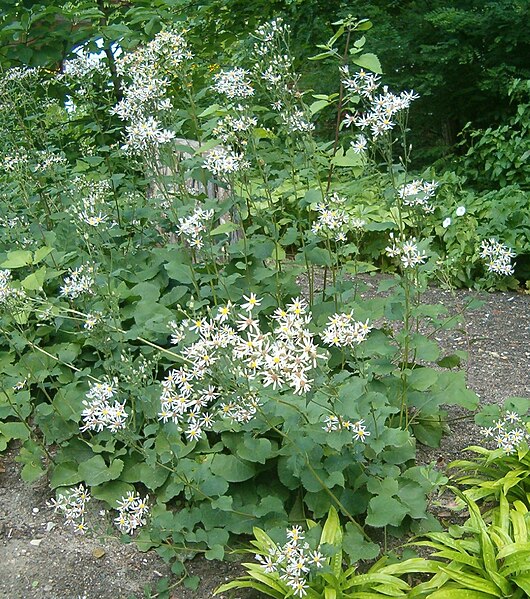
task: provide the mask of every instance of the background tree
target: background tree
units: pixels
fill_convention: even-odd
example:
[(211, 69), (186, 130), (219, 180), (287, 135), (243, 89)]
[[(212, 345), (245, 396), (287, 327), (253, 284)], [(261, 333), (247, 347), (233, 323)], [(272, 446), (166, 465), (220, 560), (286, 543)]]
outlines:
[(411, 113), (415, 123), (413, 141), (421, 158), (419, 165), (445, 155), (453, 149), (459, 134), (468, 122), (473, 127), (499, 126), (515, 115), (516, 105), (509, 102), (508, 89), (513, 78), (530, 79), (530, 39), (526, 30), (530, 19), (530, 4), (525, 0), (397, 0), (383, 3), (372, 0), (261, 0), (250, 3), (245, 0), (91, 0), (68, 2), (56, 0), (5, 0), (0, 15), (0, 63), (5, 66), (38, 65), (57, 70), (76, 46), (84, 45), (93, 50), (100, 43), (110, 59), (112, 43), (131, 46), (151, 37), (166, 23), (185, 20), (191, 28), (190, 37), (203, 58), (221, 64), (233, 54), (238, 40), (243, 40), (258, 23), (282, 14), (292, 25), (294, 54), (298, 57), (303, 71), (304, 87), (323, 93), (335, 87), (338, 75), (320, 63), (310, 63), (306, 60), (314, 51), (315, 44), (331, 36), (332, 22), (352, 12), (359, 18), (370, 18), (374, 25), (368, 36), (368, 49), (380, 57), (387, 83), (397, 90), (412, 87), (422, 95)]

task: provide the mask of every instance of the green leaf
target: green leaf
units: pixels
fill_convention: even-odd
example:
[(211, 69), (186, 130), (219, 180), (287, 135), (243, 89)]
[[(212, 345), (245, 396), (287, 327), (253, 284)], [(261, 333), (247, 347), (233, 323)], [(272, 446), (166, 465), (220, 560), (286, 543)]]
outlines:
[(222, 560), (224, 557), (224, 549), (223, 545), (216, 544), (218, 545), (213, 545), (210, 549), (206, 551), (204, 555), (207, 560)]
[(336, 599), (337, 597), (337, 591), (334, 589), (329, 587), (325, 587), (324, 590), (324, 599)]
[(350, 522), (348, 522), (345, 527), (345, 531), (343, 545), (344, 552), (347, 554), (352, 564), (360, 560), (373, 560), (378, 556), (381, 550), (380, 546), (376, 543), (371, 542), (366, 540), (359, 530)]
[(255, 473), (255, 468), (247, 462), (244, 462), (236, 457), (231, 455), (220, 454), (216, 454), (213, 458), (211, 465), (211, 471), (215, 474), (229, 482), (241, 482), (252, 478)]
[(139, 462), (141, 463), (127, 464), (121, 476), (122, 480), (132, 483), (136, 482), (140, 482), (153, 491), (154, 491), (164, 484), (170, 474), (169, 470), (158, 465), (157, 464), (151, 465), (144, 462)]
[(97, 455), (79, 465), (79, 474), (89, 487), (96, 486), (114, 479), (118, 478), (122, 471), (124, 462), (119, 459), (114, 459), (109, 467), (106, 464), (103, 458), (99, 455)]
[(377, 527), (381, 527), (389, 525), (398, 526), (407, 514), (407, 508), (396, 499), (387, 495), (377, 495), (370, 500), (367, 514), (366, 523), (371, 526)]
[(279, 243), (283, 246), (289, 246), (295, 243), (298, 237), (298, 230), (294, 227), (289, 227), (285, 233), (281, 238)]
[(276, 545), (270, 537), (261, 529), (257, 527), (253, 527), (253, 534), (257, 542), (260, 549), (268, 553), (271, 550), (276, 550)]
[(455, 354), (450, 355), (446, 356), (437, 361), (438, 366), (445, 368), (455, 368), (461, 365), (461, 359), (459, 355)]
[(112, 507), (117, 508), (117, 501), (126, 496), (128, 492), (134, 491), (134, 487), (131, 485), (122, 481), (114, 480), (91, 488), (91, 493), (94, 498), (104, 501)]
[(212, 104), (207, 108), (199, 114), (197, 115), (200, 119), (201, 118), (208, 116), (215, 113), (220, 110), (220, 105), (216, 104)]
[(525, 592), (527, 596), (530, 596), (530, 576), (528, 575), (521, 575), (513, 578), (513, 581)]
[(323, 197), (322, 191), (318, 189), (309, 189), (305, 194), (303, 199), (300, 203), (301, 207), (305, 207), (312, 204), (315, 204), (322, 201)]
[(40, 446), (31, 439), (27, 439), (21, 448), (19, 454), (16, 458), (16, 462), (22, 463), (23, 467), (21, 471), (21, 477), (25, 482), (32, 483), (46, 473), (46, 469), (42, 466), (42, 461), (45, 456), (43, 451)]
[(273, 456), (272, 444), (269, 440), (264, 438), (246, 437), (243, 442), (238, 445), (237, 450), (237, 455), (242, 459), (252, 462), (257, 462), (265, 465), (266, 460)]
[(337, 512), (334, 507), (330, 507), (327, 518), (321, 533), (320, 544), (328, 543), (337, 547), (341, 545), (342, 541), (342, 530)]
[(309, 263), (321, 266), (331, 266), (331, 257), (328, 251), (327, 251), (322, 248), (314, 247), (309, 249), (306, 249), (305, 254), (307, 259)]
[(440, 349), (438, 343), (421, 334), (413, 334), (411, 337), (411, 347), (416, 348), (417, 358), (426, 361), (434, 361), (438, 359), (440, 353)]
[(321, 99), (323, 100), (318, 100), (312, 103), (309, 107), (309, 109), (312, 116), (322, 110), (330, 104), (329, 100), (325, 100)]
[(231, 511), (233, 508), (233, 497), (229, 496), (221, 496), (216, 499), (212, 500), (211, 505), (213, 509), (218, 509), (222, 511)]
[(200, 583), (200, 577), (198, 576), (188, 576), (184, 579), (183, 583), (183, 587), (196, 591)]
[(228, 234), (241, 229), (241, 225), (231, 222), (224, 222), (216, 227), (210, 231), (210, 235), (212, 236), (224, 234)]
[(375, 54), (371, 53), (366, 53), (359, 56), (352, 56), (351, 59), (353, 63), (363, 68), (371, 71), (378, 74), (382, 74), (382, 68), (380, 62), (378, 58)]
[(502, 597), (501, 593), (496, 585), (482, 577), (461, 571), (454, 568), (449, 565), (448, 567), (440, 566), (440, 570), (447, 574), (450, 578), (465, 588), (474, 591), (486, 593), (495, 597)]
[(359, 173), (362, 171), (363, 162), (363, 158), (361, 154), (356, 153), (353, 148), (349, 148), (345, 153), (343, 148), (339, 148), (335, 154), (330, 160), (333, 165), (340, 167), (352, 167), (357, 168)]
[(7, 438), (7, 440), (16, 439), (24, 440), (28, 439), (30, 435), (28, 427), (24, 423), (20, 422), (0, 422), (0, 434)]
[(164, 265), (164, 267), (167, 272), (169, 277), (174, 280), (181, 284), (191, 284), (193, 281), (193, 279), (190, 266), (180, 263), (172, 262)]
[(214, 596), (233, 589), (238, 590), (245, 588), (249, 588), (255, 590), (275, 599), (285, 599), (286, 595), (282, 590), (271, 589), (267, 583), (261, 583), (253, 580), (249, 577), (242, 577), (222, 585), (215, 590)]
[(223, 495), (228, 491), (229, 485), (226, 479), (222, 475), (216, 476), (210, 474), (205, 480), (200, 482), (198, 486), (201, 492), (211, 497), (218, 497)]
[(37, 480), (47, 472), (42, 466), (41, 462), (36, 460), (34, 461), (26, 461), (21, 471), (21, 477), (24, 482), (31, 483)]
[(425, 367), (417, 367), (412, 370), (411, 374), (407, 377), (407, 381), (411, 388), (420, 391), (424, 391), (431, 387), (438, 379), (438, 372), (433, 369)]
[(61, 462), (53, 469), (50, 480), (50, 485), (52, 489), (65, 486), (72, 486), (82, 481), (82, 477), (78, 474), (78, 465), (74, 462)]
[(21, 281), (21, 285), (25, 290), (30, 291), (37, 290), (41, 290), (46, 276), (46, 267), (41, 267), (41, 268), (27, 276)]
[(432, 401), (442, 404), (442, 403), (454, 405), (459, 405), (467, 409), (472, 410), (476, 409), (479, 401), (478, 396), (474, 392), (467, 388), (464, 371), (443, 371), (439, 373), (438, 380), (435, 386), (431, 391), (431, 397)]
[(46, 246), (45, 246), (38, 248), (35, 252), (33, 259), (33, 264), (37, 264), (40, 262), (52, 252), (54, 251), (54, 248)]
[(443, 429), (440, 422), (426, 420), (413, 425), (412, 428), (415, 438), (422, 444), (430, 447), (439, 447), (441, 439), (443, 435)]
[(429, 599), (491, 599), (493, 595), (486, 593), (465, 589), (460, 589), (453, 588), (449, 589), (442, 589), (434, 592), (428, 595)]
[(32, 255), (30, 251), (24, 250), (16, 250), (7, 253), (7, 260), (3, 262), (0, 266), (0, 268), (8, 269), (12, 269), (21, 268), (32, 264)]

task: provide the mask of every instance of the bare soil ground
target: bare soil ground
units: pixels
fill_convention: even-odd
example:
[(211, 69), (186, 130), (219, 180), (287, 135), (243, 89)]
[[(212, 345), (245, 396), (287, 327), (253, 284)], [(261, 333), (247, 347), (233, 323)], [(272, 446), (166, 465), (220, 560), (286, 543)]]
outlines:
[[(132, 545), (123, 545), (115, 540), (100, 541), (93, 538), (73, 535), (45, 504), (51, 495), (44, 480), (30, 487), (21, 481), (13, 449), (0, 456), (0, 599), (141, 599), (147, 585), (155, 586), (160, 579), (171, 574), (156, 553), (139, 553)], [(457, 349), (469, 351), (469, 357), (465, 365), (469, 387), (477, 392), (483, 403), (501, 403), (510, 396), (530, 397), (530, 296), (516, 293), (478, 294), (484, 302), (481, 308), (466, 313), (462, 326), (437, 336), (447, 353)], [(423, 462), (435, 461), (441, 466), (463, 455), (464, 447), (479, 442), (479, 433), (471, 415), (462, 410), (450, 408), (450, 434), (443, 439), (440, 449), (423, 448), (418, 458)], [(215, 587), (242, 572), (238, 563), (208, 561), (196, 558), (189, 563), (189, 572), (202, 578), (197, 591), (178, 586), (172, 590), (172, 599), (211, 599)], [(454, 312), (462, 309), (471, 293), (463, 291), (452, 293), (431, 287), (426, 294), (425, 302), (443, 304)], [(368, 294), (375, 293), (378, 279), (368, 280)], [(234, 595), (240, 599), (249, 599), (256, 596), (241, 592)]]

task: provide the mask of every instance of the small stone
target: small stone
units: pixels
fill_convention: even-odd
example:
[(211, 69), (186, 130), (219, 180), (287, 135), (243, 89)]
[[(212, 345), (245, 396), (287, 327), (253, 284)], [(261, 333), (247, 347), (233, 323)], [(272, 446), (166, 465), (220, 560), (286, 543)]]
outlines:
[(46, 525), (46, 532), (50, 532), (52, 530), (56, 527), (56, 523), (52, 522), (47, 522)]
[(38, 511), (40, 511), (38, 507), (34, 507), (32, 510), (33, 514), (36, 514), (40, 512)]
[(92, 554), (96, 559), (99, 559), (103, 557), (106, 553), (104, 549), (100, 547), (97, 547), (93, 549)]
[(45, 592), (49, 592), (53, 589), (52, 585), (45, 585), (43, 588), (43, 589)]
[(42, 543), (42, 539), (33, 539), (30, 541), (30, 545), (38, 547)]

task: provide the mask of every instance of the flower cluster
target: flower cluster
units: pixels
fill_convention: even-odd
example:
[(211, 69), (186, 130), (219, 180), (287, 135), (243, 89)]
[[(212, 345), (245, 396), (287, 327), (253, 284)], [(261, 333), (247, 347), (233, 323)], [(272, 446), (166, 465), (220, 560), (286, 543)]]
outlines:
[(310, 575), (325, 565), (328, 561), (319, 550), (311, 551), (310, 545), (304, 541), (303, 529), (299, 526), (294, 526), (286, 531), (288, 540), (283, 546), (272, 546), (267, 554), (256, 553), (255, 557), (266, 574), (277, 574), (292, 590), (294, 596), (303, 597), (308, 593)]
[(8, 172), (12, 172), (30, 167), (33, 172), (38, 173), (44, 173), (57, 166), (64, 166), (67, 161), (65, 156), (60, 153), (47, 150), (36, 151), (32, 156), (26, 152), (19, 149), (12, 154), (4, 156), (2, 167)]
[(92, 430), (100, 433), (103, 429), (107, 429), (113, 432), (125, 428), (127, 417), (128, 416), (124, 408), (126, 403), (120, 403), (115, 400), (111, 405), (111, 401), (117, 393), (117, 381), (112, 383), (107, 382), (90, 384), (90, 389), (86, 396), (87, 399), (82, 402), (85, 407), (81, 415), (84, 424), (80, 429), (81, 432)]
[(163, 68), (168, 74), (181, 66), (187, 61), (192, 59), (193, 55), (185, 37), (185, 31), (177, 29), (163, 29), (150, 42), (137, 48), (134, 52), (124, 53), (116, 59), (117, 70), (120, 75), (135, 78), (137, 82), (148, 83), (149, 74), (158, 74)]
[(124, 77), (126, 82), (123, 86), (123, 97), (110, 111), (129, 124), (126, 128), (127, 137), (123, 149), (127, 152), (138, 154), (150, 149), (155, 149), (172, 141), (175, 136), (174, 132), (164, 127), (153, 115), (159, 115), (172, 109), (172, 103), (169, 95), (171, 80), (183, 65), (193, 57), (182, 31), (167, 29), (158, 33), (152, 41), (130, 53), (125, 53), (116, 60), (118, 73)]
[(67, 163), (67, 159), (63, 154), (56, 152), (48, 150), (43, 150), (37, 152), (33, 169), (35, 173), (42, 172), (46, 172), (54, 167), (59, 166), (63, 166)]
[(140, 118), (126, 127), (127, 141), (122, 147), (125, 151), (142, 152), (170, 142), (175, 138), (175, 133), (168, 129), (163, 128), (158, 120), (152, 116), (144, 118)]
[(107, 201), (112, 192), (112, 184), (110, 180), (90, 180), (83, 176), (77, 176), (72, 182), (72, 191), (70, 192), (71, 204), (68, 210), (71, 213), (81, 222), (91, 227), (97, 227), (107, 222), (108, 216), (106, 212), (107, 208)]
[[(321, 356), (307, 327), (310, 321), (305, 300), (296, 297), (285, 309), (278, 308), (272, 317), (273, 331), (262, 332), (257, 314), (261, 301), (251, 292), (237, 313), (231, 303), (220, 307), (213, 318), (200, 316), (184, 320), (181, 324), (171, 323), (172, 342), (184, 346), (180, 349), (191, 365), (169, 372), (162, 384), (160, 419), (165, 422), (170, 420), (182, 427), (189, 440), (200, 438), (204, 430), (211, 428), (216, 415), (239, 422), (247, 422), (254, 416), (259, 405), (257, 391), (267, 387), (277, 390), (289, 388), (299, 395), (309, 391), (312, 383), (309, 374)], [(229, 382), (224, 388), (237, 390), (220, 392), (219, 381), (228, 378)], [(187, 338), (196, 339), (191, 343), (184, 343)]]
[(360, 134), (356, 138), (355, 140), (350, 142), (351, 146), (355, 154), (363, 154), (368, 146), (368, 140), (364, 135)]
[(172, 109), (172, 103), (170, 99), (165, 96), (168, 92), (169, 83), (167, 79), (158, 79), (155, 77), (148, 80), (146, 74), (141, 71), (137, 74), (136, 72), (132, 83), (125, 87), (124, 97), (111, 110), (111, 114), (117, 115), (121, 120), (126, 121), (130, 120), (135, 122), (141, 119), (145, 119), (152, 112), (160, 113)]
[(196, 249), (200, 249), (204, 246), (203, 237), (203, 233), (206, 231), (208, 222), (212, 219), (214, 212), (213, 210), (204, 210), (200, 207), (196, 207), (193, 213), (189, 216), (185, 218), (179, 218), (179, 223), (177, 227), (177, 234), (182, 236), (189, 246)]
[(93, 294), (95, 290), (93, 290), (95, 282), (94, 277), (95, 269), (93, 265), (85, 264), (74, 270), (69, 269), (69, 276), (65, 277), (63, 286), (61, 288), (60, 294), (71, 299), (75, 299), (84, 294)]
[(25, 296), (23, 289), (14, 288), (11, 284), (11, 272), (8, 270), (0, 270), (0, 306), (7, 304), (11, 300), (24, 298)]
[(406, 240), (396, 240), (393, 233), (390, 233), (390, 245), (385, 248), (387, 255), (391, 257), (400, 257), (401, 263), (404, 268), (412, 268), (426, 262), (427, 256), (425, 250), (420, 250), (414, 237)]
[(499, 275), (513, 275), (515, 264), (512, 264), (511, 259), (516, 256), (515, 252), (503, 243), (501, 243), (494, 238), (490, 238), (489, 240), (482, 240), (481, 247), (480, 257), (486, 261), (487, 267), (489, 272)]
[(213, 174), (218, 176), (229, 175), (245, 169), (249, 167), (248, 162), (244, 160), (243, 154), (237, 153), (229, 146), (225, 147), (217, 146), (210, 151), (206, 157), (203, 166)]
[(322, 335), (322, 340), (326, 345), (344, 348), (345, 347), (354, 347), (365, 341), (372, 327), (367, 323), (370, 321), (363, 322), (354, 320), (352, 311), (349, 313), (337, 313), (329, 318), (327, 326)]
[(434, 212), (434, 207), (430, 202), (431, 198), (433, 198), (439, 183), (434, 181), (428, 182), (430, 181), (419, 180), (415, 180), (403, 186), (398, 190), (398, 194), (404, 206), (418, 206), (426, 213), (430, 213)]
[(214, 75), (215, 84), (213, 86), (214, 91), (222, 95), (225, 95), (228, 99), (247, 98), (254, 95), (254, 89), (251, 85), (248, 77), (250, 73), (246, 70), (239, 67), (234, 68), (226, 71), (222, 71)]
[(312, 132), (315, 128), (314, 123), (310, 122), (302, 110), (296, 109), (291, 112), (280, 113), (280, 117), (282, 121), (287, 127), (290, 132), (295, 133), (297, 132), (302, 133)]
[(9, 155), (4, 156), (2, 164), (3, 169), (8, 172), (13, 172), (21, 169), (27, 166), (29, 160), (29, 156), (26, 152), (22, 152), (20, 149)]
[(37, 79), (41, 77), (43, 72), (42, 67), (31, 67), (23, 66), (21, 67), (11, 67), (5, 70), (6, 71), (2, 74), (2, 78), (4, 82), (15, 81), (22, 81), (32, 79)]
[(343, 65), (340, 70), (343, 77), (342, 83), (345, 89), (352, 93), (360, 96), (370, 101), (374, 101), (374, 95), (380, 84), (380, 76), (376, 74), (368, 72), (363, 69), (361, 69), (352, 76), (351, 76), (348, 65)]
[[(260, 79), (270, 86), (276, 86), (282, 83), (292, 67), (292, 62), (289, 56), (278, 54), (270, 58), (270, 62), (265, 66), (256, 65)], [(285, 91), (288, 91), (288, 87)]]
[(291, 83), (297, 79), (296, 75), (292, 72), (292, 59), (286, 52), (288, 44), (286, 42), (290, 32), (290, 27), (280, 17), (260, 26), (254, 33), (255, 38), (254, 49), (257, 59), (254, 69), (254, 74), (260, 79), (266, 83), (269, 88), (275, 88), (277, 95), (282, 96), (292, 95), (295, 91)]
[(71, 59), (64, 61), (63, 72), (64, 76), (75, 79), (80, 79), (93, 76), (96, 73), (101, 73), (107, 69), (101, 54), (92, 53), (85, 50), (78, 50), (76, 58)]
[(486, 439), (492, 439), (498, 448), (502, 449), (508, 454), (514, 453), (523, 442), (527, 442), (530, 437), (525, 423), (517, 413), (513, 412), (508, 412), (504, 417), (494, 422), (492, 427), (483, 428), (482, 433)]
[(362, 130), (370, 132), (374, 139), (393, 129), (396, 124), (395, 117), (401, 112), (408, 109), (412, 101), (420, 97), (413, 91), (405, 91), (398, 95), (390, 92), (387, 86), (383, 86), (380, 91), (380, 76), (360, 70), (352, 77), (349, 71), (349, 67), (346, 65), (340, 68), (343, 77), (342, 84), (347, 91), (356, 96), (360, 96), (369, 102), (369, 109), (364, 113), (350, 114), (346, 115), (343, 124), (348, 127), (353, 123)]
[(256, 80), (263, 82), (264, 93), (270, 97), (272, 109), (279, 113), (279, 119), (290, 133), (310, 133), (315, 129), (315, 125), (311, 122), (309, 112), (299, 101), (302, 95), (298, 88), (299, 75), (293, 70), (293, 62), (288, 50), (288, 43), (287, 39), (291, 29), (279, 18), (259, 27), (255, 32), (254, 52), (256, 56), (256, 63), (253, 70)]
[(311, 231), (316, 235), (321, 237), (334, 239), (337, 243), (346, 241), (348, 231), (362, 229), (365, 224), (363, 220), (352, 216), (343, 208), (347, 200), (336, 193), (332, 193), (324, 202), (316, 204), (315, 209), (319, 214), (317, 221), (312, 227)]
[[(25, 214), (15, 214), (11, 213), (3, 217), (0, 216), (0, 239), (5, 247), (9, 247), (18, 246), (23, 248), (35, 247), (36, 243), (31, 234), (30, 222)], [(0, 196), (0, 203), (7, 201), (7, 194)]]
[(102, 322), (103, 318), (102, 312), (98, 312), (90, 313), (86, 314), (85, 321), (83, 325), (83, 328), (88, 331), (92, 331), (98, 324)]
[[(242, 114), (238, 114), (237, 116), (227, 115), (220, 119), (212, 133), (226, 144), (236, 142), (245, 146), (246, 140), (241, 138), (243, 133), (245, 133), (257, 126), (257, 118)], [(238, 105), (237, 109), (241, 110), (244, 108)]]
[(136, 357), (132, 351), (122, 351), (120, 355), (120, 379), (127, 383), (135, 385), (137, 387), (141, 385), (145, 386), (154, 381), (156, 377), (156, 372), (158, 364), (158, 359), (156, 356), (152, 357), (148, 357), (142, 354)]
[(275, 19), (263, 24), (256, 29), (253, 36), (257, 39), (257, 41), (254, 46), (254, 50), (259, 56), (263, 56), (276, 48), (274, 43), (278, 38), (282, 38), (289, 34), (290, 30), (289, 25), (285, 23), (281, 16)]
[(330, 432), (342, 430), (348, 430), (353, 434), (353, 438), (362, 442), (364, 442), (371, 433), (367, 430), (363, 419), (353, 423), (351, 421), (342, 419), (335, 415), (330, 415), (325, 418), (323, 429), (327, 432)]
[(149, 496), (143, 498), (135, 492), (128, 492), (126, 496), (122, 497), (118, 502), (118, 515), (114, 521), (119, 530), (126, 534), (131, 534), (138, 528), (147, 523), (146, 516), (149, 512), (149, 508), (148, 504)]
[(56, 499), (49, 500), (46, 505), (54, 509), (55, 514), (59, 512), (65, 517), (65, 525), (71, 526), (77, 531), (81, 533), (85, 533), (87, 529), (85, 522), (86, 507), (91, 498), (89, 491), (82, 484), (77, 487), (70, 489), (63, 494), (59, 494)]

